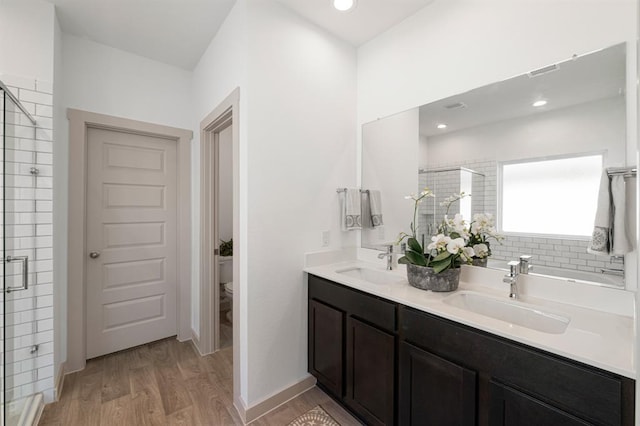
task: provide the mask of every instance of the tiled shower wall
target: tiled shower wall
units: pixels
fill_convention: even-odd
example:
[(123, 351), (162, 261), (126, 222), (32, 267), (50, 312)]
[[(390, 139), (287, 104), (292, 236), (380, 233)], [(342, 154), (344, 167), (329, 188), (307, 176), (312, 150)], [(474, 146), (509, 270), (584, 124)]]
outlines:
[[(6, 134), (6, 186), (7, 210), (5, 223), (7, 255), (29, 255), (29, 289), (6, 294), (5, 352), (7, 393), (8, 399), (14, 400), (42, 391), (47, 402), (53, 400), (54, 379), (53, 336), (53, 261), (52, 238), (52, 153), (53, 149), (52, 132), (52, 83), (4, 75), (0, 75), (1, 79), (37, 121), (34, 133), (22, 115), (13, 134)], [(31, 167), (37, 167), (38, 175), (31, 174)], [(11, 284), (7, 278), (7, 286)]]
[[(508, 235), (502, 245), (491, 241), (492, 259), (505, 261), (516, 260), (523, 254), (532, 255), (533, 264), (575, 270), (600, 273), (600, 268), (609, 268), (618, 269), (622, 268), (621, 261), (607, 257), (591, 255), (586, 252), (588, 241), (582, 240)], [(483, 197), (485, 212), (493, 214), (496, 218), (497, 208), (497, 162), (491, 159), (476, 161), (465, 161), (457, 163), (441, 164), (430, 164), (428, 169), (435, 169), (457, 167), (464, 167), (479, 172), (485, 176), (485, 184)], [(450, 193), (439, 191), (438, 195), (438, 201), (460, 190), (456, 190), (455, 185), (450, 188)], [(420, 190), (427, 184), (426, 174), (419, 174), (419, 180)], [(477, 197), (479, 191), (474, 189), (476, 193), (472, 193), (472, 197)], [(452, 205), (451, 213), (457, 212)]]

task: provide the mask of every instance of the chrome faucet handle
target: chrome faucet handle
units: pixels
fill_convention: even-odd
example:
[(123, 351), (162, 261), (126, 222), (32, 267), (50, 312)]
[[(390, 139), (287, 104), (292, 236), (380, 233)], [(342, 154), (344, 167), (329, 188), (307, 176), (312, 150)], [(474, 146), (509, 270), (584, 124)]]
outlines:
[(519, 258), (519, 273), (522, 274), (528, 274), (529, 272), (533, 267), (531, 264), (532, 255), (521, 255)]
[(393, 261), (394, 255), (393, 248), (393, 244), (389, 244), (385, 245), (386, 250), (385, 253), (379, 253), (377, 257), (380, 259), (387, 258), (387, 264), (386, 269), (388, 270), (392, 270), (393, 268)]
[(510, 269), (509, 276), (510, 277), (514, 277), (518, 275), (519, 274), (519, 270), (520, 262), (518, 261), (511, 261), (507, 263)]
[(511, 261), (507, 263), (510, 268), (510, 273), (503, 278), (503, 282), (510, 284), (510, 292), (509, 297), (513, 299), (519, 299), (517, 284), (517, 280), (519, 273), (520, 261)]

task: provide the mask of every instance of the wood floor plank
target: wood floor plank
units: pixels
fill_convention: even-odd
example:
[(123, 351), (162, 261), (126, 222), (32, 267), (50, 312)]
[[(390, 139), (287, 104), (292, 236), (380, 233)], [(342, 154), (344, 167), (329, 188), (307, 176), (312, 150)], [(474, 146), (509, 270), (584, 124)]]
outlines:
[(224, 392), (211, 378), (209, 373), (204, 373), (196, 377), (192, 378), (187, 381), (187, 388), (194, 403), (194, 406), (200, 419), (206, 419), (206, 422), (213, 425), (233, 425), (236, 423), (226, 408), (230, 402), (223, 394)]
[(163, 363), (156, 366), (154, 372), (159, 387), (161, 399), (166, 416), (193, 405), (179, 369), (175, 362), (173, 365)]
[(206, 371), (200, 359), (201, 357), (197, 354), (190, 341), (183, 343), (179, 343), (176, 348), (177, 364), (180, 370), (183, 379), (185, 380), (199, 376)]
[(142, 345), (126, 352), (126, 360), (128, 368), (131, 370), (143, 367), (149, 365), (153, 362), (153, 358), (149, 349), (148, 345)]
[(102, 401), (102, 393), (103, 373), (99, 372), (94, 373), (89, 375), (78, 375), (75, 379), (74, 385), (71, 396), (72, 399), (78, 399), (84, 402), (91, 401)]
[(128, 375), (129, 371), (126, 363), (127, 357), (126, 352), (119, 352), (105, 356), (102, 378), (102, 385), (101, 398), (103, 403), (119, 398), (126, 395), (130, 395), (130, 384)]
[(198, 419), (193, 407), (188, 407), (172, 414), (167, 417), (167, 426), (199, 426), (203, 423)]
[(132, 403), (130, 394), (125, 396), (111, 400), (101, 404), (100, 421), (100, 426), (114, 426), (135, 425), (134, 421)]
[(100, 426), (101, 408), (101, 402), (98, 400), (84, 401), (77, 399), (72, 399), (70, 403), (69, 408), (65, 415), (64, 425)]
[(153, 363), (146, 366), (132, 370), (129, 373), (132, 395), (132, 401), (135, 423), (133, 424), (144, 426), (156, 426), (165, 424), (165, 414), (159, 388), (155, 377)]
[[(171, 425), (240, 426), (244, 424), (233, 404), (232, 348), (226, 348), (214, 354), (201, 357), (189, 343), (179, 343), (175, 337), (88, 361), (86, 370), (68, 375), (59, 401), (46, 406), (39, 426), (103, 426), (107, 425), (128, 426), (162, 426)], [(343, 426), (361, 425), (346, 411), (319, 389), (314, 387), (252, 423), (252, 426), (286, 425), (300, 415), (317, 405), (321, 405), (331, 416)]]

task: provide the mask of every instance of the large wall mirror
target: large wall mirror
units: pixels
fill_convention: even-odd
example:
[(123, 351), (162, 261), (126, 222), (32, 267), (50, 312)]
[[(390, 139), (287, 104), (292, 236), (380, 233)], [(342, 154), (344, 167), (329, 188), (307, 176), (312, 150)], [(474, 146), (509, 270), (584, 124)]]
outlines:
[[(403, 197), (429, 187), (437, 196), (421, 204), (418, 212), (419, 236), (428, 240), (445, 213), (439, 203), (454, 193), (466, 192), (472, 195), (451, 206), (450, 214), (461, 213), (468, 220), (476, 213), (489, 213), (494, 216), (498, 230), (506, 237), (502, 244), (493, 243), (489, 267), (504, 268), (508, 260), (516, 260), (521, 255), (532, 255), (535, 273), (624, 288), (625, 255), (616, 257), (588, 254), (587, 249), (593, 228), (601, 177), (606, 168), (635, 168), (635, 158), (627, 158), (626, 44), (622, 43), (594, 52), (572, 55), (562, 62), (548, 65), (519, 76), (482, 87), (365, 124), (363, 128), (362, 169), (362, 188), (379, 190), (382, 194), (384, 227), (362, 230), (362, 247), (374, 248), (394, 240), (401, 231), (408, 231), (414, 206)], [(629, 232), (635, 242), (635, 179), (630, 172), (625, 181)]]

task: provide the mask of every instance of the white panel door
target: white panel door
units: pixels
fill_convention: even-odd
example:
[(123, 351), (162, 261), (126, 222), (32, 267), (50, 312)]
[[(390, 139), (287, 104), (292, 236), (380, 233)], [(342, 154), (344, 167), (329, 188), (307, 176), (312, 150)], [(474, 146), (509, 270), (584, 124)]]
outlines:
[(175, 335), (177, 330), (176, 310), (177, 282), (176, 257), (177, 165), (176, 142), (162, 138), (138, 135), (112, 130), (90, 128), (88, 132), (86, 235), (86, 287), (87, 359)]

